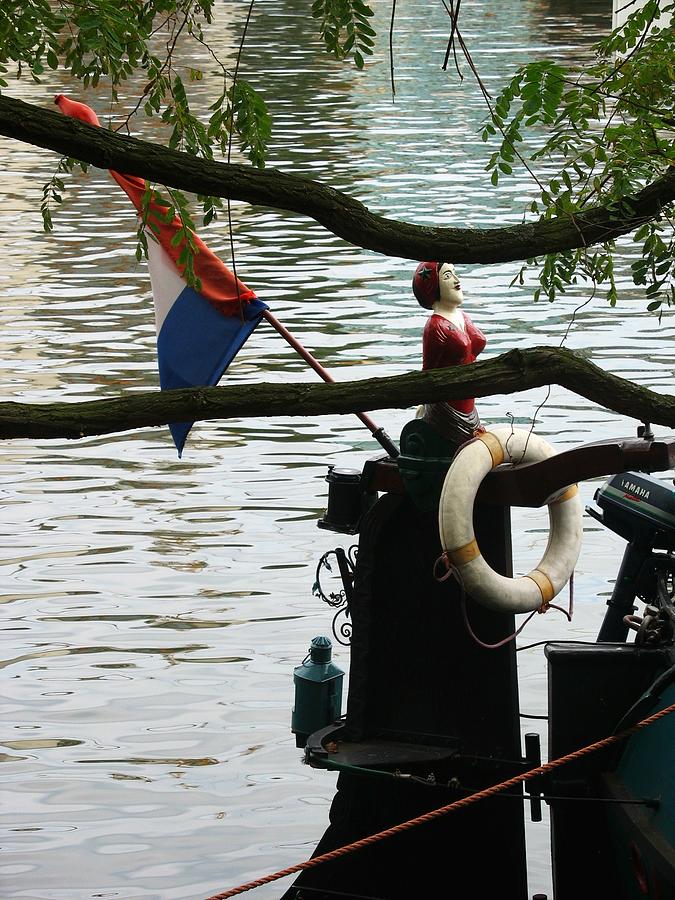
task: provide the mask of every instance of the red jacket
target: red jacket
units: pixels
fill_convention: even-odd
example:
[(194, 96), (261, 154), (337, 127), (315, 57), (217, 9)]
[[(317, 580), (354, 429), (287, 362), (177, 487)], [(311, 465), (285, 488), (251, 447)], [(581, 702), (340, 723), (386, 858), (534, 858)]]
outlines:
[[(486, 346), (486, 338), (465, 312), (464, 315), (466, 332), (462, 331), (443, 316), (432, 314), (427, 321), (423, 334), (423, 370), (447, 367), (472, 363)], [(470, 413), (474, 408), (474, 398), (448, 401), (449, 405), (463, 413)]]

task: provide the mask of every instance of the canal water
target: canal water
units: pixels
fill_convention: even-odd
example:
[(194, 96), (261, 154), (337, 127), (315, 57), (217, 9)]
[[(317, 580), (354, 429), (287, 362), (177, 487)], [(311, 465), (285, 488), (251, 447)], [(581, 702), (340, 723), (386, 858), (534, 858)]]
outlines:
[[(308, 858), (325, 827), (336, 778), (304, 766), (290, 730), (293, 673), (315, 635), (331, 633), (332, 611), (312, 595), (316, 565), (323, 552), (354, 541), (316, 528), (326, 504), (327, 465), (359, 467), (380, 449), (354, 416), (288, 417), (197, 423), (179, 460), (166, 429), (139, 430), (101, 438), (2, 442), (0, 459), (3, 712), (0, 740), (2, 807), (1, 896), (10, 900), (84, 900), (88, 898), (195, 900)], [(387, 215), (415, 222), (478, 228), (519, 221), (533, 186), (523, 170), (493, 191), (478, 130), (486, 109), (468, 67), (441, 69), (449, 27), (443, 7), (399, 0), (394, 34), (396, 95), (392, 101), (386, 43), (390, 4), (376, 2), (380, 49), (362, 73), (322, 54), (306, 5), (292, 0), (257, 0), (249, 29), (242, 71), (265, 96), (275, 120), (269, 165), (326, 181)], [(134, 215), (105, 171), (72, 176), (52, 234), (42, 232), (38, 201), (58, 159), (48, 152), (2, 139), (0, 226), (5, 250), (0, 282), (0, 392), (3, 400), (76, 402), (157, 388), (154, 325), (147, 267), (134, 259)], [(391, 259), (352, 247), (301, 216), (237, 203), (232, 206), (237, 272), (341, 382), (420, 369), (420, 338), (426, 315), (411, 294), (412, 261)], [(602, 368), (665, 392), (675, 391), (675, 340), (670, 316), (659, 323), (627, 276), (633, 248), (623, 241), (616, 309), (580, 284), (554, 304), (533, 303), (527, 287), (509, 287), (519, 264), (461, 266), (466, 309), (489, 337), (484, 359), (516, 347), (559, 344), (581, 351)], [(609, 1), (464, 0), (462, 31), (485, 85), (495, 94), (517, 63), (548, 55), (560, 61), (581, 60), (612, 22)], [(561, 450), (588, 441), (635, 434), (636, 423), (555, 387), (479, 400), (483, 422), (530, 426)], [(586, 516), (572, 624), (555, 612), (536, 617), (519, 638), (522, 645), (553, 638), (594, 639), (623, 553), (623, 542)], [(225, 384), (313, 382), (316, 377), (265, 323), (232, 363)], [(548, 532), (544, 515), (513, 511), (515, 570), (526, 571), (540, 559)], [(546, 711), (546, 672), (540, 646), (519, 653), (522, 708), (536, 717)], [(223, 61), (232, 67), (248, 4), (219, 2), (209, 37)], [(60, 90), (107, 114), (106, 90), (79, 94), (57, 73), (44, 85), (12, 84), (7, 93), (46, 106)], [(547, 822), (528, 828), (530, 892), (550, 892)], [(415, 411), (393, 409), (371, 414), (395, 439)], [(202, 232), (212, 249), (231, 262), (225, 218)], [(209, 56), (185, 46), (181, 63), (211, 71)], [(280, 897), (289, 878), (249, 893), (255, 900)], [(213, 78), (198, 83), (204, 112), (218, 90)], [(334, 661), (348, 671), (349, 649), (335, 644)], [(523, 731), (539, 731), (545, 743), (545, 722), (524, 719)], [(137, 134), (160, 138), (155, 124), (140, 121)], [(598, 481), (581, 485), (584, 502), (591, 503)], [(398, 668), (418, 661), (392, 658)], [(134, 102), (131, 85), (122, 104)]]

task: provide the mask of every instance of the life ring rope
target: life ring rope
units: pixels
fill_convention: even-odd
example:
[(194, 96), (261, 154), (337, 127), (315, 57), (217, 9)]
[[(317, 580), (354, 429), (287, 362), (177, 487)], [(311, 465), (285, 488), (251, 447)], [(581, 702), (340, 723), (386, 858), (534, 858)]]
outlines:
[(520, 578), (510, 578), (499, 574), (490, 567), (483, 557), (473, 531), (473, 507), (478, 488), (487, 473), (505, 461), (518, 460), (518, 464), (525, 464), (552, 457), (555, 453), (551, 445), (534, 433), (510, 427), (498, 426), (479, 435), (461, 447), (455, 456), (445, 478), (439, 505), (439, 530), (447, 572), (443, 579), (449, 577), (451, 567), (455, 570), (468, 594), (476, 601), (493, 609), (515, 613), (536, 611), (553, 599), (569, 581), (579, 556), (582, 532), (582, 509), (577, 485), (571, 485), (555, 494), (547, 503), (550, 527), (548, 543), (542, 558), (535, 568)]
[[(433, 572), (436, 581), (443, 582), (454, 576), (460, 588), (460, 604), (464, 623), (471, 638), (484, 649), (496, 649), (515, 639), (523, 630), (535, 614), (543, 614), (552, 609), (556, 610), (564, 614), (568, 621), (572, 621), (574, 593), (573, 587), (574, 579), (574, 573), (571, 574), (569, 581), (569, 601), (567, 610), (560, 606), (549, 601), (542, 600), (540, 607), (531, 611), (527, 617), (512, 634), (494, 643), (486, 643), (476, 635), (470, 622), (466, 602), (466, 593), (462, 579), (457, 569), (449, 559), (447, 552), (443, 552), (435, 562)], [(438, 574), (438, 567), (441, 562), (445, 563), (446, 569), (442, 575)], [(637, 630), (637, 626), (630, 625)]]

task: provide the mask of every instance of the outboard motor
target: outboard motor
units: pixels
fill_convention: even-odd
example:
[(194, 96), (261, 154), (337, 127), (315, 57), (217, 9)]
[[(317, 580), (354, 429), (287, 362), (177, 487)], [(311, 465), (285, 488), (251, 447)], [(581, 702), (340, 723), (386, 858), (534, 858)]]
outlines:
[(656, 573), (655, 558), (667, 560), (669, 556), (654, 554), (656, 549), (671, 554), (675, 551), (675, 488), (643, 473), (625, 472), (614, 476), (595, 492), (594, 499), (602, 511), (587, 507), (586, 511), (594, 518), (628, 541), (612, 595), (608, 601), (608, 607), (597, 641), (625, 642), (629, 628), (626, 618), (635, 611), (634, 602), (637, 596), (650, 601), (656, 594)]

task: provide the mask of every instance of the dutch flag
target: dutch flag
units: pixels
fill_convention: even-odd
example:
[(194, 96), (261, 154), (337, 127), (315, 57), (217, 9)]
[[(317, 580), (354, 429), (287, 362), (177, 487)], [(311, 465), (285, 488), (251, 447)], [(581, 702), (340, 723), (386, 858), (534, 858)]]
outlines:
[[(197, 250), (193, 261), (194, 273), (200, 284), (199, 291), (188, 285), (184, 275), (184, 266), (179, 261), (182, 245), (171, 243), (182, 226), (177, 216), (165, 223), (166, 210), (151, 201), (145, 227), (147, 238), (149, 270), (154, 301), (160, 386), (162, 390), (215, 385), (261, 319), (268, 307), (213, 254), (197, 235), (192, 236)], [(146, 184), (143, 179), (110, 171), (111, 175), (128, 196), (141, 216)], [(54, 101), (63, 113), (95, 126), (100, 125), (97, 115), (90, 107), (57, 94)], [(174, 423), (169, 426), (180, 458), (192, 422)]]

